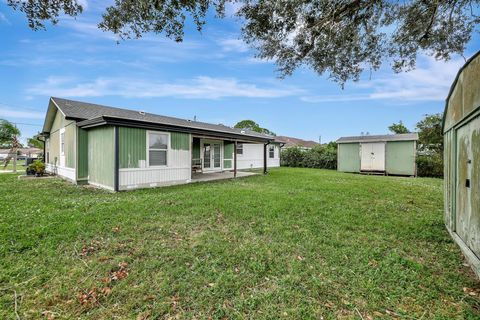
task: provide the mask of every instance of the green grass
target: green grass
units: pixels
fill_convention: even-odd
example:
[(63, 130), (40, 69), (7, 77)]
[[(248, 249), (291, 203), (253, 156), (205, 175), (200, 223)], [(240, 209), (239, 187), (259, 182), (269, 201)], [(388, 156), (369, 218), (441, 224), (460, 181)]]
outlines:
[[(17, 163), (17, 171), (23, 173), (25, 172), (26, 167), (24, 166), (25, 162), (25, 160), (18, 160)], [(0, 171), (5, 170), (13, 170), (13, 161), (12, 159), (6, 167), (3, 166), (3, 160), (1, 160), (0, 163)]]
[(268, 175), (225, 181), (125, 192), (114, 194), (86, 187), (73, 186), (58, 179), (18, 180), (15, 175), (0, 175), (0, 319), (15, 319), (15, 299), (18, 315), (23, 319), (54, 318), (59, 319), (165, 318), (228, 319), (321, 319), (401, 318), (408, 319), (479, 319), (480, 297), (468, 293), (480, 287), (463, 261), (460, 251), (450, 238), (443, 225), (442, 180), (367, 176), (344, 174), (326, 170), (282, 168), (271, 171)]

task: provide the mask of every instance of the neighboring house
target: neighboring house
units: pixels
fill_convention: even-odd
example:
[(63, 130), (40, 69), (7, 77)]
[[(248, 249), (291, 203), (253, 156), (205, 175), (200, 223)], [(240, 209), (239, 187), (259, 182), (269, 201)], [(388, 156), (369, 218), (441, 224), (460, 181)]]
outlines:
[(444, 182), (445, 224), (452, 237), (461, 249), (476, 273), (480, 278), (480, 77), (480, 52), (478, 52), (460, 69), (452, 85), (446, 101), (443, 122), (444, 146)]
[(28, 148), (22, 148), (18, 149), (19, 151), (19, 155), (22, 157), (34, 158), (38, 158), (43, 152), (43, 151), (44, 150), (32, 147), (30, 147)]
[(292, 137), (282, 136), (277, 136), (276, 135), (275, 140), (282, 143), (283, 144), (282, 148), (289, 148), (296, 147), (302, 149), (307, 150), (311, 149), (316, 146), (320, 144), (316, 142), (309, 140), (304, 140)]
[(348, 137), (342, 137), (337, 140), (338, 151), (337, 152), (337, 170), (344, 172), (374, 172), (393, 175), (397, 175), (416, 176), (416, 144), (418, 137), (418, 133), (409, 133), (407, 134), (379, 135), (371, 135)]
[[(18, 149), (17, 150), (17, 158), (22, 159), (29, 157), (27, 158), (36, 158), (43, 153), (43, 150), (36, 148), (20, 148)], [(4, 159), (8, 156), (11, 149), (0, 149), (0, 159)]]
[[(271, 144), (276, 151), (279, 145), (272, 136), (258, 133), (247, 132), (222, 125), (217, 125), (163, 116), (131, 110), (122, 109), (51, 97), (41, 136), (45, 136), (45, 160), (47, 164), (47, 170), (75, 183), (87, 183), (114, 191), (191, 182), (193, 171), (205, 173), (229, 170), (236, 174), (236, 170), (242, 168), (264, 168), (265, 173), (268, 166), (278, 164), (278, 152), (271, 157)], [(242, 148), (243, 155), (237, 155)], [(251, 150), (246, 155), (244, 150)], [(250, 162), (243, 163), (244, 158)]]
[(0, 149), (0, 160), (3, 160), (4, 159), (9, 155), (10, 149)]

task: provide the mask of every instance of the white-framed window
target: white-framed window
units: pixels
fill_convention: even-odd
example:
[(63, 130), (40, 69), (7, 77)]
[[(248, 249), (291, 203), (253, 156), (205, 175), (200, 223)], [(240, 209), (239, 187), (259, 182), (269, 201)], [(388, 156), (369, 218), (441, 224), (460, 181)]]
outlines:
[(269, 158), (274, 158), (275, 156), (275, 146), (273, 145), (269, 145)]
[(65, 154), (65, 130), (63, 127), (60, 131), (60, 154), (63, 155)]
[(243, 144), (241, 143), (237, 143), (237, 146), (236, 151), (237, 155), (243, 155)]
[(170, 137), (168, 133), (159, 132), (155, 131), (147, 131), (147, 142), (148, 166), (150, 167), (163, 166), (167, 166), (168, 160), (169, 139)]

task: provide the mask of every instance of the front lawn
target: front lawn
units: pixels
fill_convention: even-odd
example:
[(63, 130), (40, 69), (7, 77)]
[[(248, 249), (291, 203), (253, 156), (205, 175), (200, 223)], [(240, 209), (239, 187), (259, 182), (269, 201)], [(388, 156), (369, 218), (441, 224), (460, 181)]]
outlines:
[(337, 319), (403, 318), (408, 319), (478, 319), (480, 312), (479, 286), (443, 225), (442, 180), (432, 179), (365, 176), (323, 170), (283, 168), (273, 170), (267, 175), (224, 181), (118, 193), (114, 194), (91, 188), (73, 186), (59, 179), (19, 180), (12, 174), (0, 174), (0, 319), (50, 319), (124, 319), (244, 319)]

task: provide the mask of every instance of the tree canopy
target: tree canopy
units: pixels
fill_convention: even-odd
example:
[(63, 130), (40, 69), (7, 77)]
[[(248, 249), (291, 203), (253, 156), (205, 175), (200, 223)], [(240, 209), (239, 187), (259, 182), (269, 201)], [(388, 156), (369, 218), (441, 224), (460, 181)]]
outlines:
[(424, 119), (418, 122), (416, 126), (419, 136), (419, 145), (421, 149), (428, 151), (434, 151), (443, 152), (443, 144), (442, 123), (443, 115), (440, 113), (436, 113), (438, 114), (425, 115)]
[(399, 123), (394, 123), (388, 127), (389, 130), (395, 134), (399, 134), (410, 133), (410, 132), (406, 126), (404, 125), (402, 121), (399, 121)]
[[(480, 0), (438, 0), (434, 1), (416, 0), (404, 1), (394, 0), (201, 0), (116, 0), (107, 8), (99, 25), (102, 30), (112, 32), (123, 39), (136, 38), (151, 32), (164, 35), (176, 41), (183, 41), (186, 19), (192, 19), (198, 31), (202, 30), (211, 11), (215, 11), (218, 18), (225, 17), (225, 3), (240, 3), (240, 9), (236, 14), (242, 24), (242, 38), (255, 50), (257, 58), (274, 60), (281, 77), (291, 75), (298, 67), (307, 66), (319, 74), (325, 74), (342, 85), (349, 80), (358, 80), (364, 70), (376, 70), (387, 60), (396, 72), (406, 71), (415, 68), (418, 53), (426, 53), (440, 60), (449, 60), (453, 54), (462, 54), (480, 20), (478, 13)], [(44, 28), (46, 20), (56, 23), (60, 14), (75, 16), (82, 12), (82, 6), (75, 0), (59, 0), (39, 1), (7, 0), (8, 5), (25, 13), (30, 27), (34, 30)]]
[(44, 147), (44, 142), (37, 139), (38, 136), (34, 136), (32, 137), (27, 139), (27, 143), (29, 147), (35, 147), (33, 148), (43, 149)]
[(10, 148), (15, 146), (19, 143), (18, 142), (17, 136), (20, 135), (20, 131), (15, 125), (10, 122), (6, 120), (0, 119), (0, 145), (4, 147)]
[(276, 135), (276, 134), (268, 129), (260, 127), (261, 126), (254, 121), (252, 120), (242, 120), (237, 123), (234, 127), (234, 128), (251, 130), (252, 131), (267, 134), (274, 136)]

